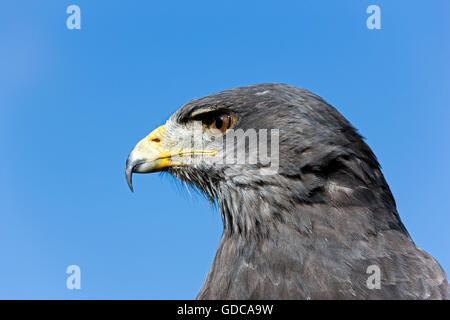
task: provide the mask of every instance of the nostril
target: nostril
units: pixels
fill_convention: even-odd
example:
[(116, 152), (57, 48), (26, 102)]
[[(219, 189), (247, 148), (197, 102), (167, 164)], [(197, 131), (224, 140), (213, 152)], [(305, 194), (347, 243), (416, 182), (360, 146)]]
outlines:
[(158, 138), (154, 138), (150, 141), (157, 143), (161, 142), (160, 141), (160, 139)]

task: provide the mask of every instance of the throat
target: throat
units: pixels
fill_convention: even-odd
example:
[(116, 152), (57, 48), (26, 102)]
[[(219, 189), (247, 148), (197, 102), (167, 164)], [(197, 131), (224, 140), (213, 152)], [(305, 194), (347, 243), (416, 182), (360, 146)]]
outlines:
[[(273, 186), (266, 186), (263, 188), (233, 188), (216, 195), (218, 206), (222, 217), (224, 229), (224, 237), (237, 235), (249, 240), (275, 237), (281, 226), (287, 225), (294, 229), (301, 234), (308, 234), (312, 232), (312, 221), (301, 213), (301, 208), (298, 197), (292, 195), (289, 190)], [(314, 203), (307, 203), (305, 207), (311, 207)]]
[(270, 217), (271, 215), (269, 206), (266, 199), (257, 196), (253, 190), (249, 189), (245, 190), (231, 190), (228, 192), (226, 197), (218, 197), (217, 202), (222, 217), (224, 230), (224, 237), (235, 235), (241, 235), (247, 238), (254, 237), (263, 237), (267, 235), (269, 227), (275, 221), (271, 221)]

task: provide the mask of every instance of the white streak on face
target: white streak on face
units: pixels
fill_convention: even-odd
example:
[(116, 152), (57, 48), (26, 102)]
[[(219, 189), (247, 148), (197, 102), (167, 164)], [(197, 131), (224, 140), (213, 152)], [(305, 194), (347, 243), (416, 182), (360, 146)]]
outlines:
[[(213, 135), (206, 130), (203, 129), (203, 125), (201, 121), (189, 121), (185, 123), (178, 123), (172, 117), (165, 123), (164, 149), (174, 153), (187, 152), (194, 150), (213, 151), (211, 150), (219, 151), (222, 149), (222, 145), (217, 139), (213, 139)], [(218, 156), (196, 154), (191, 156), (188, 153), (181, 156), (174, 155), (171, 159), (175, 162), (179, 162), (188, 165), (194, 166), (203, 163), (207, 163), (210, 165), (215, 162)]]

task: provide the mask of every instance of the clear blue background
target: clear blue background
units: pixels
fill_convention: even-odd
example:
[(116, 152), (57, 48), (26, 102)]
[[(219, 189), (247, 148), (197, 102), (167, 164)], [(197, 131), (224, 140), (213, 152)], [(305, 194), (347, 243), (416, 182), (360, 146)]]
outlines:
[[(135, 176), (135, 194), (129, 191), (124, 178), (124, 164), (129, 152), (136, 142), (165, 120), (188, 100), (233, 87), (266, 82), (282, 82), (311, 90), (339, 109), (361, 132), (378, 157), (397, 201), (400, 214), (417, 245), (432, 254), (449, 273), (450, 269), (449, 121), (450, 117), (450, 2), (446, 0), (420, 1), (349, 1), (170, 1), (11, 1), (1, 1), (0, 10), (0, 298), (65, 298), (184, 299), (195, 298), (212, 261), (222, 230), (220, 215), (212, 210), (201, 196), (188, 194), (171, 176), (158, 174)], [(80, 265), (82, 273), (82, 290), (66, 290), (66, 267), (72, 264)], [(368, 30), (366, 9), (371, 3), (381, 6), (382, 30)], [(72, 3), (81, 7), (82, 30), (68, 30), (66, 9)]]

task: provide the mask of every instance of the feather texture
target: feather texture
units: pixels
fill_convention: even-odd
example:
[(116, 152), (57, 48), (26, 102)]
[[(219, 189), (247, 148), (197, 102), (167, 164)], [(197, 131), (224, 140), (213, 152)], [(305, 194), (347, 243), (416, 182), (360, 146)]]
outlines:
[[(214, 261), (197, 299), (447, 299), (448, 283), (445, 273), (437, 261), (414, 244), (399, 216), (394, 199), (381, 171), (375, 155), (348, 121), (334, 108), (319, 97), (305, 90), (281, 84), (264, 84), (228, 90), (187, 103), (172, 116), (172, 120), (183, 123), (195, 109), (207, 107), (233, 112), (237, 117), (237, 129), (280, 129), (280, 166), (277, 175), (260, 175), (256, 165), (239, 166), (170, 168), (170, 172), (177, 177), (197, 187), (218, 204), (224, 223), (224, 230)], [(380, 269), (380, 289), (370, 289), (367, 284), (369, 278), (368, 267), (375, 265)]]

